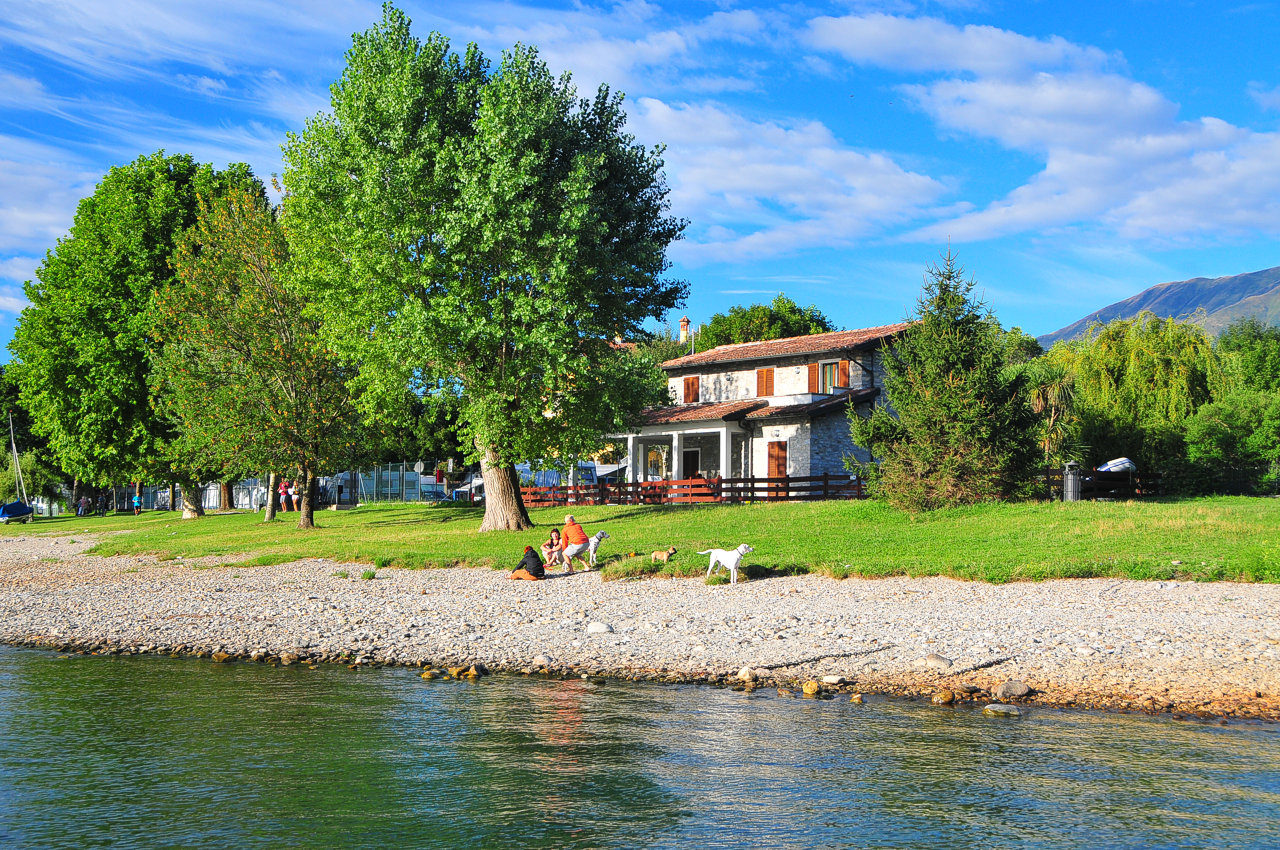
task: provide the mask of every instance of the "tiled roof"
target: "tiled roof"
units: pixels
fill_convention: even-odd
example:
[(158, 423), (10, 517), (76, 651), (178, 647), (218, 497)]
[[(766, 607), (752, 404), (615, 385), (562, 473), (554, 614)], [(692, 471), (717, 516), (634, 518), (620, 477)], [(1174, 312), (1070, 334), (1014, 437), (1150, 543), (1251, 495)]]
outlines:
[(753, 420), (791, 416), (810, 416), (843, 407), (849, 404), (855, 405), (870, 401), (879, 395), (880, 390), (877, 386), (834, 395), (804, 404), (771, 406), (749, 411), (745, 418)]
[(726, 402), (669, 406), (645, 409), (640, 416), (644, 425), (658, 425), (679, 422), (714, 420), (732, 420), (741, 419), (748, 412), (767, 405), (764, 399), (752, 399)]
[(662, 363), (663, 368), (669, 370), (728, 362), (771, 359), (789, 356), (841, 351), (859, 348), (897, 334), (908, 327), (908, 322), (871, 328), (850, 330), (756, 342), (719, 346), (711, 350), (681, 357)]

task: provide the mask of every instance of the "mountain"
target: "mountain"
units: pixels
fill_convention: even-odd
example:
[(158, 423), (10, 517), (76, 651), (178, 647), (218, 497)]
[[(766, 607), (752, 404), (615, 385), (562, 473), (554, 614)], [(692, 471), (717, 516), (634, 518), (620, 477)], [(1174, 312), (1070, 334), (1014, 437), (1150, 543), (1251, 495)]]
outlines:
[(1254, 316), (1268, 324), (1280, 324), (1280, 266), (1260, 271), (1213, 279), (1201, 278), (1155, 285), (1134, 296), (1101, 309), (1055, 332), (1037, 338), (1047, 350), (1055, 341), (1072, 339), (1084, 334), (1092, 323), (1131, 318), (1146, 309), (1162, 317), (1189, 318), (1201, 308), (1206, 312), (1201, 325), (1212, 334), (1216, 334), (1237, 319)]

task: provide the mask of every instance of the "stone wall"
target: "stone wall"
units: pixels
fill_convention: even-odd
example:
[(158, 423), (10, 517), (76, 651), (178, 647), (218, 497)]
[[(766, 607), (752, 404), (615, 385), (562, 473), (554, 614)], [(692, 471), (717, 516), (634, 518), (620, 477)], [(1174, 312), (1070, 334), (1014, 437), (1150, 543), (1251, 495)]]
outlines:
[(847, 474), (848, 470), (845, 466), (845, 457), (852, 456), (861, 462), (871, 459), (866, 449), (853, 443), (849, 428), (849, 421), (842, 411), (815, 418), (812, 423), (811, 475), (832, 474)]

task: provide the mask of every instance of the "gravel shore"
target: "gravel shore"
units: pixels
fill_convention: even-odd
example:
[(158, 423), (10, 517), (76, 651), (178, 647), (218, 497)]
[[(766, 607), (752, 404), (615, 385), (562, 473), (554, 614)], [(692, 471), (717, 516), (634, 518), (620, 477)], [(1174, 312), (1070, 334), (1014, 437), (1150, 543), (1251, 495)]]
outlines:
[(505, 571), (479, 569), (379, 570), (373, 580), (360, 579), (367, 566), (314, 559), (267, 567), (210, 567), (210, 563), (83, 555), (94, 539), (22, 536), (8, 529), (0, 544), (0, 642), (72, 651), (176, 653), (280, 663), (325, 662), (454, 666), (480, 664), (492, 670), (795, 689), (828, 676), (825, 692), (864, 692), (975, 700), (1280, 720), (1280, 586), (1089, 579), (991, 585), (938, 578), (837, 581), (816, 575), (761, 579), (733, 586), (708, 586), (698, 579), (602, 581), (598, 573), (559, 575), (543, 582), (509, 581)]

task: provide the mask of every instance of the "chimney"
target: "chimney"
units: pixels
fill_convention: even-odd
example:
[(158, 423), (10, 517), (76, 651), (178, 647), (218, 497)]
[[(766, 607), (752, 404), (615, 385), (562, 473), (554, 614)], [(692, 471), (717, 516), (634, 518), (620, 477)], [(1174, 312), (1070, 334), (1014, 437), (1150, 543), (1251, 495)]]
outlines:
[(680, 321), (680, 330), (679, 341), (682, 343), (688, 342), (689, 337), (690, 319), (685, 315)]

